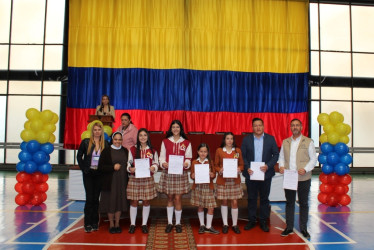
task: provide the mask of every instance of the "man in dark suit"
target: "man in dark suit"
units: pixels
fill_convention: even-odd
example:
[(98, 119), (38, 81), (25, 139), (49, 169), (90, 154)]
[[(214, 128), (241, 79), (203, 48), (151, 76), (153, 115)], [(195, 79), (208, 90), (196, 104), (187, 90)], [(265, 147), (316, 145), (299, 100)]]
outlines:
[[(253, 118), (252, 123), (253, 133), (251, 133), (243, 139), (241, 148), (245, 165), (244, 168), (243, 175), (246, 179), (246, 183), (248, 196), (248, 223), (244, 228), (244, 230), (251, 230), (256, 224), (257, 198), (259, 193), (260, 199), (260, 209), (259, 218), (260, 228), (265, 232), (269, 232), (269, 228), (267, 224), (267, 219), (269, 218), (270, 214), (269, 196), (270, 192), (272, 178), (275, 174), (274, 166), (277, 162), (279, 155), (278, 148), (274, 136), (264, 133), (264, 124), (262, 119), (258, 118)], [(259, 169), (265, 173), (265, 181), (250, 180), (253, 173), (251, 169), (251, 162), (265, 162), (264, 166)]]

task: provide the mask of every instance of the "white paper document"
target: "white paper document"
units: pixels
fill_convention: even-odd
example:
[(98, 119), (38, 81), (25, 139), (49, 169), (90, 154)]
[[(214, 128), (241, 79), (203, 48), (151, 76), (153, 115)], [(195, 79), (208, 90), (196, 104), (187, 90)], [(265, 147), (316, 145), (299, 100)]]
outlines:
[(145, 158), (141, 159), (135, 159), (135, 177), (138, 178), (146, 178), (150, 177), (150, 165), (149, 158)]
[(252, 176), (251, 174), (250, 176), (250, 180), (264, 181), (265, 175), (266, 174), (262, 171), (261, 171), (260, 167), (265, 165), (265, 163), (263, 162), (251, 162), (251, 169), (253, 172)]
[(286, 169), (284, 171), (283, 188), (286, 189), (293, 190), (297, 190), (298, 184), (298, 173), (296, 170), (292, 170)]
[(183, 173), (183, 168), (184, 158), (183, 156), (175, 155), (169, 155), (169, 159), (168, 174), (175, 174), (182, 175)]
[(197, 184), (210, 183), (209, 168), (209, 164), (196, 164), (195, 167), (195, 183)]
[(238, 159), (226, 158), (224, 158), (223, 161), (223, 178), (237, 178), (238, 176), (238, 169), (237, 171), (238, 165)]

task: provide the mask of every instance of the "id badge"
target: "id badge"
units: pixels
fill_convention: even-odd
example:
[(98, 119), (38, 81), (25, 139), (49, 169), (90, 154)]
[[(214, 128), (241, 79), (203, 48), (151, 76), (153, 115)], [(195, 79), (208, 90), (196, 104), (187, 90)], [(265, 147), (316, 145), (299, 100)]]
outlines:
[(93, 156), (93, 160), (95, 161), (99, 161), (99, 157), (101, 156)]

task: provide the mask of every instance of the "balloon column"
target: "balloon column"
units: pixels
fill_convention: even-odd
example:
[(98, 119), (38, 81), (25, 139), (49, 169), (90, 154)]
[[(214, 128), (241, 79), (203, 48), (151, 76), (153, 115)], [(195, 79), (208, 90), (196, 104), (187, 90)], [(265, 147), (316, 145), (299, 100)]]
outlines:
[(320, 183), (320, 192), (318, 196), (319, 202), (326, 204), (329, 206), (336, 206), (339, 204), (345, 206), (351, 203), (351, 197), (346, 193), (350, 190), (348, 186), (352, 180), (351, 176), (349, 175), (350, 169), (348, 165), (352, 163), (352, 158), (350, 154), (348, 146), (346, 145), (349, 141), (349, 135), (351, 131), (351, 127), (347, 124), (343, 123), (344, 119), (343, 115), (340, 113), (335, 111), (329, 114), (323, 113), (319, 114), (317, 119), (319, 124), (323, 126), (323, 131), (326, 132), (322, 134), (319, 139), (321, 143), (320, 152), (318, 159), (322, 167), (322, 172), (319, 177)]
[(15, 188), (18, 194), (15, 198), (15, 202), (19, 205), (31, 204), (37, 206), (44, 202), (47, 198), (48, 183), (46, 183), (49, 177), (48, 174), (52, 168), (51, 164), (49, 163), (50, 155), (54, 150), (55, 135), (54, 134), (58, 120), (58, 115), (48, 109), (41, 112), (34, 108), (31, 108), (26, 111), (26, 116), (28, 119), (24, 125), (24, 129), (20, 135), (23, 141), (20, 145), (21, 151), (18, 156), (20, 161), (17, 163), (16, 168), (19, 172), (16, 177), (17, 181)]
[(82, 141), (83, 139), (90, 138), (91, 133), (92, 129), (92, 126), (96, 123), (100, 123), (103, 127), (105, 139), (106, 140), (109, 142), (110, 141), (110, 137), (112, 134), (112, 129), (111, 127), (106, 125), (104, 126), (102, 122), (99, 120), (95, 120), (91, 122), (87, 125), (87, 130), (82, 133), (81, 136)]

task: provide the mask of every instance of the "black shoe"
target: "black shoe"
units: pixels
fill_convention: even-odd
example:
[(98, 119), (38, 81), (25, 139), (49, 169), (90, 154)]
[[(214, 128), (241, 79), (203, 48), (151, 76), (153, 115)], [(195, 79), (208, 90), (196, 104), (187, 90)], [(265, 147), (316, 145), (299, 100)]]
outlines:
[(232, 229), (236, 234), (240, 234), (241, 232), (238, 226), (233, 226)]
[(204, 225), (200, 226), (200, 227), (198, 231), (199, 234), (201, 234), (205, 233), (206, 229)]
[(111, 227), (110, 226), (109, 231), (111, 234), (115, 234), (116, 232), (116, 228), (115, 227)]
[(172, 231), (173, 225), (172, 224), (168, 224), (166, 227), (165, 231), (166, 233), (170, 233)]
[(301, 232), (304, 237), (305, 238), (309, 240), (310, 240), (310, 235), (307, 230), (302, 230)]
[(256, 222), (254, 221), (250, 221), (245, 225), (244, 230), (250, 230), (256, 226)]
[(222, 229), (222, 233), (225, 234), (229, 233), (228, 232), (228, 226), (226, 225), (224, 225)]
[(147, 234), (148, 234), (149, 230), (148, 232), (148, 228), (147, 225), (142, 225), (142, 233)]
[(262, 231), (267, 232), (269, 232), (269, 228), (266, 222), (267, 221), (260, 221), (260, 229), (261, 227)]
[(220, 232), (212, 227), (211, 228), (207, 229), (209, 228), (205, 228), (205, 232), (207, 232), (213, 234), (219, 234)]
[(85, 232), (88, 233), (92, 232), (93, 230), (92, 226), (90, 225), (86, 225), (85, 227), (84, 225)]
[(176, 233), (181, 233), (182, 232), (182, 228), (181, 224), (179, 224), (175, 226), (176, 228)]
[(132, 234), (134, 234), (135, 230), (135, 225), (130, 225), (129, 229), (129, 233)]
[(290, 229), (286, 228), (281, 234), (282, 237), (288, 236), (289, 234), (293, 234), (294, 233), (292, 229)]
[(93, 224), (92, 227), (92, 231), (98, 231), (98, 224)]
[(117, 233), (122, 233), (122, 231), (121, 227), (115, 227), (116, 234)]

